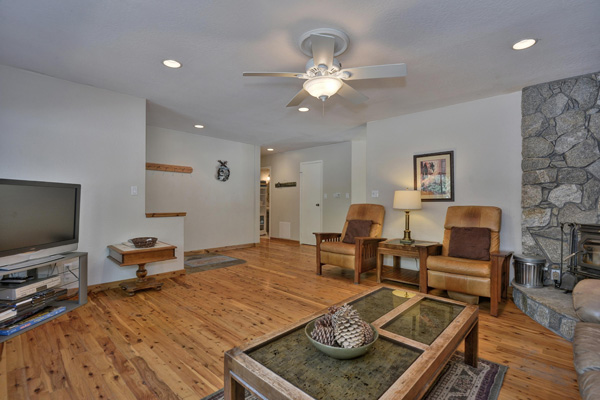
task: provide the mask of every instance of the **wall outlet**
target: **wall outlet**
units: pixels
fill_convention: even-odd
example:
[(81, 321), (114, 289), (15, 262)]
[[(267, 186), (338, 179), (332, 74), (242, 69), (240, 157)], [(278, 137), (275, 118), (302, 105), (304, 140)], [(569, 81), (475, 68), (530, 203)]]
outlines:
[(333, 197), (335, 198), (339, 198), (341, 197), (341, 193), (334, 193)]
[(350, 194), (348, 193), (345, 194), (346, 199), (350, 199)]
[(137, 196), (138, 194), (138, 190), (137, 186), (131, 186), (131, 195), (133, 196)]
[(372, 190), (371, 195), (372, 198), (376, 198), (379, 197), (379, 193), (378, 190)]
[(324, 199), (327, 199), (328, 197), (327, 193), (324, 194)]

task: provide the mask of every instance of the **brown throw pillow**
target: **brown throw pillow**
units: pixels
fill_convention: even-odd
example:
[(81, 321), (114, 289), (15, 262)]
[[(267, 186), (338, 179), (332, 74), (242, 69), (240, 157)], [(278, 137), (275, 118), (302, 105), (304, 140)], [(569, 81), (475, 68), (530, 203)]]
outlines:
[(451, 227), (451, 232), (448, 255), (451, 257), (463, 258), (486, 261), (490, 261), (490, 244), (491, 238), (490, 229), (486, 228), (465, 227)]
[(372, 220), (349, 220), (345, 235), (342, 242), (351, 244), (355, 244), (355, 237), (368, 237), (370, 233), (370, 229), (372, 224)]

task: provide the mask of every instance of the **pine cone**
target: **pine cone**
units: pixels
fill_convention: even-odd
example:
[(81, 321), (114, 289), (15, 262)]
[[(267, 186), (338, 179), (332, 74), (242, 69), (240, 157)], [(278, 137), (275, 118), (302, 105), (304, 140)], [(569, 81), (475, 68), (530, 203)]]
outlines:
[(334, 313), (332, 319), (334, 329), (335, 339), (340, 346), (344, 348), (352, 348), (359, 347), (364, 343), (365, 337), (362, 321), (357, 311), (353, 309), (351, 305), (346, 304)]
[(365, 345), (371, 343), (374, 339), (374, 332), (372, 328), (367, 322), (363, 321), (361, 321), (363, 326), (364, 334), (364, 343)]
[(326, 314), (324, 315), (315, 321), (315, 327), (319, 326), (328, 327), (333, 327), (332, 320), (332, 314)]
[(315, 327), (311, 333), (311, 337), (316, 341), (325, 345), (331, 346), (335, 346), (335, 338), (334, 331), (333, 327), (320, 325), (318, 327), (315, 322)]
[(334, 314), (340, 309), (340, 307), (336, 305), (332, 305), (334, 306), (330, 306), (328, 309), (329, 314), (333, 315)]

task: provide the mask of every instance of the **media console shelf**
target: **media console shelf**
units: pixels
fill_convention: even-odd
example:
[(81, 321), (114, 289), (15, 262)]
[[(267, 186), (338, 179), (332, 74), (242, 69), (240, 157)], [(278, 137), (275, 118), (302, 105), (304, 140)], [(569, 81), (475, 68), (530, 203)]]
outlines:
[(87, 303), (87, 281), (88, 277), (87, 262), (87, 252), (71, 252), (69, 253), (63, 253), (61, 259), (40, 263), (17, 269), (9, 270), (0, 270), (0, 279), (6, 275), (22, 272), (27, 272), (27, 274), (39, 278), (47, 277), (57, 275), (61, 277), (61, 283), (53, 288), (57, 289), (66, 288), (66, 289), (77, 290), (77, 298), (73, 300), (61, 300), (50, 303), (49, 306), (63, 306), (66, 308), (65, 312), (59, 314), (7, 336), (0, 336), (0, 344), (31, 329), (35, 328), (74, 309)]

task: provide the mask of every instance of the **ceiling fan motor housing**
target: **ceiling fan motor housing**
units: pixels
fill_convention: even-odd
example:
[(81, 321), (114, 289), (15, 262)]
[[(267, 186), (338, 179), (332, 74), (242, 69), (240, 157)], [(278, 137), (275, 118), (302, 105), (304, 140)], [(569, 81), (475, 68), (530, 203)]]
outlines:
[(329, 66), (326, 66), (327, 68), (323, 70), (322, 67), (314, 64), (314, 60), (312, 57), (306, 64), (306, 74), (310, 77), (320, 76), (327, 75), (332, 75), (340, 71), (342, 67), (340, 62), (335, 58), (333, 58), (333, 65)]

